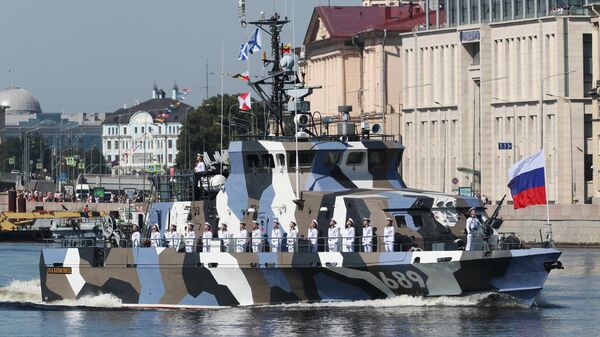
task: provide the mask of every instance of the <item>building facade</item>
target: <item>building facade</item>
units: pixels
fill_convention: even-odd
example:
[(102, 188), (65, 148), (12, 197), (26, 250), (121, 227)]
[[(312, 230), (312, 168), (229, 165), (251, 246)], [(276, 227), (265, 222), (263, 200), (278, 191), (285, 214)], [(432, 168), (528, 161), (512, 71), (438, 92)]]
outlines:
[(592, 149), (593, 153), (592, 157), (593, 164), (592, 173), (593, 177), (592, 196), (595, 198), (600, 198), (600, 112), (598, 99), (600, 98), (600, 33), (599, 29), (600, 21), (600, 1), (590, 2), (587, 7), (590, 11), (593, 19), (591, 20), (593, 28), (592, 35), (592, 58), (593, 78), (594, 88), (591, 90), (594, 94), (594, 98), (592, 102), (592, 134)]
[(431, 27), (402, 35), (403, 71), (398, 80), (402, 83), (402, 107), (401, 130), (406, 148), (403, 165), (403, 176), (409, 186), (451, 192), (463, 187), (478, 191), (495, 203), (506, 194), (510, 204), (510, 193), (507, 187), (509, 166), (543, 147), (546, 157), (546, 181), (549, 202), (567, 204), (574, 202), (583, 203), (585, 199), (595, 195), (593, 185), (592, 103), (588, 93), (592, 85), (592, 24), (582, 1), (486, 1), (464, 1), (446, 1), (445, 25), (438, 28)]
[[(113, 173), (128, 174), (143, 172), (145, 167), (147, 172), (163, 171), (175, 165), (177, 150), (177, 141), (182, 127), (188, 113), (192, 111), (193, 107), (177, 101), (177, 88), (173, 88), (173, 95), (170, 99), (165, 97), (164, 91), (160, 91), (155, 87), (152, 94), (153, 98), (130, 108), (124, 108), (108, 114), (102, 126), (102, 152), (106, 160), (113, 167)], [(160, 117), (171, 106), (177, 106), (164, 120)]]
[[(426, 20), (424, 11), (417, 5), (393, 7), (315, 7), (304, 42), (305, 56), (300, 62), (306, 84), (323, 87), (307, 98), (313, 111), (318, 111), (324, 116), (339, 116), (338, 106), (351, 105), (353, 109), (351, 116), (354, 120), (365, 119), (373, 124), (379, 124), (384, 133), (400, 137), (399, 111), (400, 107), (399, 95), (401, 83), (395, 80), (402, 72), (402, 65), (400, 56), (401, 44), (399, 33), (411, 31), (413, 27), (424, 24)], [(354, 20), (354, 25), (347, 25), (348, 20)], [(430, 19), (435, 20), (433, 12)]]

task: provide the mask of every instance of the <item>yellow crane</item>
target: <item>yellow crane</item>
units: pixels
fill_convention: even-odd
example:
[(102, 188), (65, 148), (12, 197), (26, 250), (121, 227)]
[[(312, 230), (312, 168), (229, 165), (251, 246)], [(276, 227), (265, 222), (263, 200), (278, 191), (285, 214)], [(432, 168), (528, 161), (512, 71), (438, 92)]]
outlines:
[(34, 211), (30, 212), (0, 212), (0, 230), (5, 231), (26, 230), (31, 229), (31, 227), (37, 219), (74, 219), (100, 217), (105, 216), (107, 213), (103, 211), (99, 212), (61, 211)]

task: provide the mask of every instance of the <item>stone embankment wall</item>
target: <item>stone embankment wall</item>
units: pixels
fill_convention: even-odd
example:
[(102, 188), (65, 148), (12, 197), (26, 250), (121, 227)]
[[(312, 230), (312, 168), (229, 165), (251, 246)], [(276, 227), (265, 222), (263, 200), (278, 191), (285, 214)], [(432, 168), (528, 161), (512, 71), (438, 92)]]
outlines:
[[(596, 205), (550, 205), (549, 209), (550, 221), (555, 242), (560, 245), (571, 246), (600, 246), (600, 208)], [(548, 228), (547, 224), (546, 206), (531, 206), (524, 209), (520, 209), (514, 210), (511, 205), (504, 205), (499, 215), (505, 220), (499, 232), (515, 232), (519, 234), (520, 238), (528, 242), (540, 242), (540, 228), (544, 237)], [(492, 214), (493, 210), (488, 209), (488, 213)]]

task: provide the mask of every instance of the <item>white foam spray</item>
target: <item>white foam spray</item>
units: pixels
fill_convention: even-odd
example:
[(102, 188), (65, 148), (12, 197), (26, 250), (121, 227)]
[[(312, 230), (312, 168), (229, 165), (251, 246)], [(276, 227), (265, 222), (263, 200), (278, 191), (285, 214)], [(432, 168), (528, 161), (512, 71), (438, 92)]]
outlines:
[(102, 308), (119, 308), (123, 306), (121, 300), (110, 294), (102, 294), (95, 296), (85, 296), (75, 300), (64, 300), (47, 303), (42, 301), (41, 297), (40, 280), (36, 278), (29, 280), (11, 280), (7, 285), (0, 287), (0, 303), (19, 304), (29, 304), (49, 306), (60, 307), (79, 307)]

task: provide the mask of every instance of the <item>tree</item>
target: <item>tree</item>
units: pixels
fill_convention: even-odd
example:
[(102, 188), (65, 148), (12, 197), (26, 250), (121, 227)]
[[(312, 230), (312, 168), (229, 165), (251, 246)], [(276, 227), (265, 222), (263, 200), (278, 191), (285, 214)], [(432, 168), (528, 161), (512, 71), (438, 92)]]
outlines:
[[(0, 145), (0, 159), (2, 162), (2, 167), (3, 171), (7, 172), (13, 169), (21, 170), (22, 166), (23, 144), (20, 137), (11, 137), (4, 139)], [(9, 158), (15, 158), (15, 162), (14, 165), (9, 165)]]
[[(221, 94), (209, 98), (193, 111), (188, 114), (188, 118), (183, 124), (177, 143), (178, 154), (176, 159), (177, 167), (186, 170), (190, 170), (194, 168), (195, 153), (213, 153), (220, 150), (221, 144)], [(223, 149), (226, 150), (229, 146), (230, 139), (241, 136), (246, 136), (251, 134), (260, 135), (264, 132), (263, 105), (253, 101), (253, 110), (249, 112), (243, 112), (239, 111), (238, 95), (225, 94), (223, 98), (224, 104), (223, 129)], [(189, 152), (187, 137), (189, 133)], [(186, 156), (188, 164), (186, 168)]]

